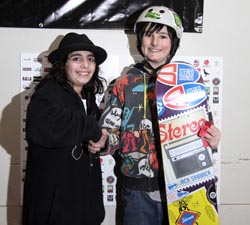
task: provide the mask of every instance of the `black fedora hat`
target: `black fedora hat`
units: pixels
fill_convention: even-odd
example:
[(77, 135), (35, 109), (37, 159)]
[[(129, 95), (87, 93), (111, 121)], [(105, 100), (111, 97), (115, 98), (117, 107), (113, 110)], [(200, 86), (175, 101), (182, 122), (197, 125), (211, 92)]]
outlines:
[(98, 65), (102, 63), (106, 60), (107, 56), (107, 52), (102, 48), (98, 46), (94, 45), (94, 44), (85, 34), (69, 33), (64, 36), (59, 45), (57, 49), (53, 51), (48, 55), (48, 59), (52, 64), (57, 61), (61, 59), (70, 53), (74, 51), (76, 51), (83, 50), (92, 52), (95, 56), (96, 62)]

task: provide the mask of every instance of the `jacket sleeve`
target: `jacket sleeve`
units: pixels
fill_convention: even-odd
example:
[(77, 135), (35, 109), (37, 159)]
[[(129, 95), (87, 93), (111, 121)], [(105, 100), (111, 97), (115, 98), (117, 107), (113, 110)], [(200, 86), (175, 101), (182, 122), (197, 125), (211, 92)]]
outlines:
[(104, 149), (100, 153), (101, 155), (114, 154), (115, 151), (119, 149), (121, 144), (120, 141), (121, 130), (122, 120), (123, 109), (124, 95), (123, 97), (124, 91), (122, 83), (122, 82), (118, 81), (118, 82), (111, 91), (110, 96), (107, 102), (103, 113), (99, 121), (99, 125), (107, 130), (109, 135), (106, 145), (106, 148)]
[(81, 100), (77, 105), (77, 98), (70, 93), (65, 94), (65, 90), (59, 86), (45, 85), (33, 94), (33, 95), (27, 109), (26, 128), (26, 136), (27, 140), (37, 145), (50, 148), (58, 148), (68, 146), (77, 145), (90, 140), (97, 141), (101, 138), (101, 130), (96, 119), (91, 116), (87, 116), (81, 106)]

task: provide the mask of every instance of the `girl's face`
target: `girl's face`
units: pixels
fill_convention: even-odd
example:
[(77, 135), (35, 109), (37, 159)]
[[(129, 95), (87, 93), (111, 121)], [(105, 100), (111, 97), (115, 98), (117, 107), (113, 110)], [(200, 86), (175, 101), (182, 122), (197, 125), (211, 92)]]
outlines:
[(75, 51), (69, 54), (66, 62), (65, 67), (67, 78), (69, 80), (72, 85), (74, 90), (79, 94), (81, 93), (82, 87), (90, 81), (94, 73), (96, 68), (96, 64), (94, 55), (92, 52), (88, 51)]
[(169, 56), (171, 48), (172, 47), (171, 40), (168, 33), (167, 28), (165, 25), (159, 32), (152, 32), (154, 33), (149, 32), (147, 28), (144, 34), (143, 33), (141, 48), (143, 55), (153, 68), (156, 68), (160, 66), (165, 64), (166, 61)]

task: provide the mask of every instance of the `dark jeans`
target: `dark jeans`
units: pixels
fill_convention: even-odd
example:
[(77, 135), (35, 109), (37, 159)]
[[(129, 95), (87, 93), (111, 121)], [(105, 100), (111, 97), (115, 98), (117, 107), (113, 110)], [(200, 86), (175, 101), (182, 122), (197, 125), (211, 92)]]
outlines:
[(123, 225), (168, 225), (168, 223), (167, 203), (155, 201), (150, 198), (146, 192), (142, 191), (134, 191), (127, 188), (123, 188), (124, 213), (123, 218)]

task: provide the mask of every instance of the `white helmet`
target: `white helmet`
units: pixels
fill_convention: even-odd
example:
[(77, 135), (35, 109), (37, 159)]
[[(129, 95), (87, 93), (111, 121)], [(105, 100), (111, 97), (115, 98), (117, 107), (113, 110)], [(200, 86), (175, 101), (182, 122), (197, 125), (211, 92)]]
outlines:
[(137, 24), (141, 22), (150, 22), (162, 24), (166, 25), (173, 28), (175, 31), (178, 38), (181, 39), (181, 38), (183, 31), (182, 23), (180, 17), (172, 10), (164, 6), (151, 6), (153, 7), (149, 7), (142, 12), (138, 18), (134, 26), (134, 30), (136, 33), (137, 29)]

